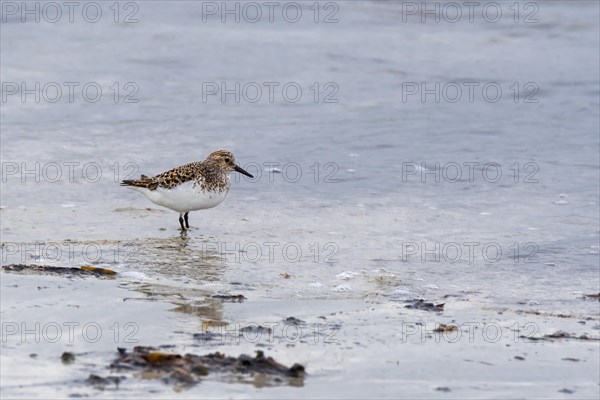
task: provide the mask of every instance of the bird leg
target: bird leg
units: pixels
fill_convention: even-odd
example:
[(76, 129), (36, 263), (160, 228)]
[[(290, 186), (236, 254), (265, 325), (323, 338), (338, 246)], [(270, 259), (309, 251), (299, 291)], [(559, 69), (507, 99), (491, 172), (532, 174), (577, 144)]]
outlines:
[(185, 231), (184, 222), (184, 220), (182, 216), (182, 213), (180, 213), (179, 220), (182, 232), (183, 231)]
[(189, 212), (186, 212), (184, 215), (184, 217), (186, 228), (190, 229), (189, 228), (188, 217)]

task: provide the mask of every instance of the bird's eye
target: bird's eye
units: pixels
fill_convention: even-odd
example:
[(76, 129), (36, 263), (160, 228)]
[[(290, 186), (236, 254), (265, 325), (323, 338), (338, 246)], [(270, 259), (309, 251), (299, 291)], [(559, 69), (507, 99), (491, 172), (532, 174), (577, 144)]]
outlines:
[(225, 162), (228, 163), (230, 162), (230, 159), (229, 158), (225, 158)]

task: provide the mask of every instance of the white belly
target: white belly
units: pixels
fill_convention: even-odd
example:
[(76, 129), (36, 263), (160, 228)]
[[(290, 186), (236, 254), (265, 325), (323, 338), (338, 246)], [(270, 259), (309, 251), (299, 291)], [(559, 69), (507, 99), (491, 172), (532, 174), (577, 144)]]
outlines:
[(206, 192), (202, 191), (200, 185), (193, 186), (193, 182), (189, 181), (171, 189), (166, 189), (160, 187), (153, 191), (145, 188), (135, 187), (129, 187), (142, 193), (154, 203), (181, 213), (198, 210), (206, 209), (214, 207), (221, 203), (227, 195), (228, 190), (217, 192)]

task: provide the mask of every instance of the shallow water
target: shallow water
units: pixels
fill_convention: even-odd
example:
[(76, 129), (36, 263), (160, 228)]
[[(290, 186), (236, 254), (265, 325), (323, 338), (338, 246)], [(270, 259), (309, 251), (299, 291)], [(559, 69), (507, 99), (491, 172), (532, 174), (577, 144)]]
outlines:
[[(31, 263), (67, 266), (90, 264), (113, 269), (119, 274), (113, 280), (71, 279), (2, 273), (2, 393), (4, 397), (65, 397), (76, 393), (99, 397), (132, 397), (173, 394), (170, 385), (128, 377), (117, 390), (100, 391), (81, 382), (91, 373), (106, 376), (116, 348), (134, 346), (124, 337), (137, 328), (134, 338), (143, 345), (174, 344), (175, 351), (204, 353), (218, 350), (234, 356), (262, 349), (284, 364), (303, 363), (309, 374), (302, 387), (240, 385), (213, 378), (177, 396), (197, 397), (200, 391), (216, 397), (458, 397), (462, 398), (569, 397), (568, 389), (580, 398), (598, 398), (598, 342), (563, 339), (531, 342), (514, 335), (541, 336), (561, 330), (598, 339), (600, 324), (599, 304), (582, 296), (600, 292), (599, 249), (599, 106), (598, 3), (537, 2), (536, 23), (522, 23), (532, 10), (521, 3), (518, 24), (506, 2), (501, 21), (422, 22), (403, 2), (336, 2), (338, 23), (321, 23), (333, 9), (320, 2), (319, 24), (307, 2), (300, 21), (221, 22), (220, 15), (203, 17), (201, 2), (137, 2), (136, 23), (113, 23), (113, 11), (105, 4), (100, 22), (22, 23), (12, 14), (1, 25), (3, 99), (1, 112), (2, 202), (2, 263)], [(176, 213), (153, 205), (138, 193), (120, 188), (119, 180), (142, 174), (153, 175), (179, 164), (199, 160), (217, 148), (229, 149), (256, 179), (235, 176), (231, 193), (220, 207), (190, 214), (191, 231), (181, 237)], [(192, 335), (203, 331), (206, 321), (224, 321), (234, 337), (237, 327), (251, 323), (280, 325), (290, 315), (307, 322), (304, 341), (277, 327), (274, 336), (202, 343)], [(87, 102), (79, 90), (71, 103), (65, 91), (57, 103), (7, 93), (6, 82), (33, 83), (96, 82), (104, 91), (99, 102)], [(253, 92), (222, 98), (202, 91), (212, 83), (259, 82), (264, 96), (255, 103), (248, 101)], [(263, 82), (297, 83), (303, 96), (294, 104), (276, 90), (271, 104)], [(103, 331), (96, 344), (80, 332), (69, 342), (64, 322), (97, 323)], [(406, 301), (419, 298), (446, 305), (443, 313), (406, 309)], [(439, 97), (406, 94), (414, 83), (435, 87), (436, 81), (449, 90)], [(457, 341), (432, 333), (436, 323), (460, 324), (463, 334)], [(223, 303), (211, 297), (216, 294), (242, 294), (248, 299), (242, 303)], [(503, 95), (494, 103), (479, 89), (493, 82)], [(59, 356), (64, 350), (78, 353), (76, 363), (62, 367)], [(63, 326), (63, 334), (54, 344), (42, 327)], [(20, 332), (40, 322), (40, 340)], [(491, 335), (490, 324), (501, 327), (497, 343), (479, 332)], [(456, 86), (464, 90), (460, 101), (450, 103)], [(470, 83), (477, 84), (472, 103), (466, 94)], [(134, 9), (121, 4), (121, 19)], [(114, 82), (119, 82), (120, 94), (114, 102)], [(315, 101), (315, 81), (319, 83), (319, 100)]]

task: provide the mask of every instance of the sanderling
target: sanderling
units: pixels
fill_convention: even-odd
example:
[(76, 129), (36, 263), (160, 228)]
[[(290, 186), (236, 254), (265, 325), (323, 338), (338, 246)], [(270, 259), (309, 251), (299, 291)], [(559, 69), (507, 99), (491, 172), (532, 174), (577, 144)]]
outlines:
[(219, 150), (212, 153), (203, 161), (195, 162), (177, 167), (153, 177), (142, 175), (140, 179), (134, 180), (123, 180), (121, 185), (141, 192), (154, 203), (180, 213), (179, 220), (182, 230), (189, 228), (188, 217), (188, 212), (211, 208), (220, 204), (225, 198), (230, 189), (231, 183), (229, 173), (235, 171), (239, 172), (249, 177), (254, 177), (236, 164), (235, 159), (232, 153), (224, 150)]

